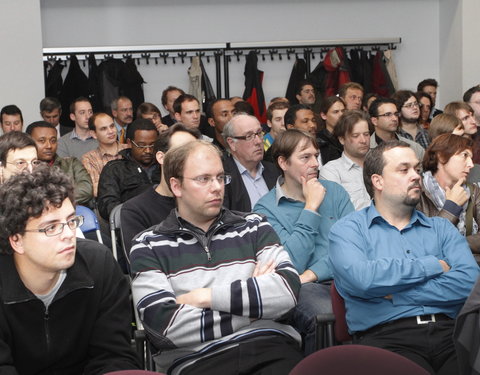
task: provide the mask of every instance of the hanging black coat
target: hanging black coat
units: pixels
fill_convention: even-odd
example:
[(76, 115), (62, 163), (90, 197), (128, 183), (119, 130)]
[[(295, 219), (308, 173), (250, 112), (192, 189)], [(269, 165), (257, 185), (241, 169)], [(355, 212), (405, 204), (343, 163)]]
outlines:
[(45, 62), (45, 96), (50, 97), (54, 97), (58, 99), (60, 98), (63, 84), (62, 71), (64, 67), (63, 63), (58, 59), (47, 73), (47, 69), (50, 65), (50, 62)]
[(60, 101), (62, 105), (61, 125), (74, 127), (74, 122), (70, 118), (70, 112), (69, 107), (72, 102), (79, 97), (88, 97), (89, 93), (88, 82), (88, 78), (81, 68), (77, 58), (75, 55), (70, 55), (70, 60), (69, 69), (64, 81), (61, 93)]
[(264, 72), (257, 69), (258, 58), (256, 52), (251, 50), (247, 56), (244, 74), (245, 76), (245, 90), (243, 95), (243, 99), (250, 103), (254, 109), (254, 114), (261, 123), (267, 123), (266, 111), (266, 107), (262, 84)]
[(285, 96), (290, 102), (292, 104), (298, 103), (298, 100), (296, 98), (296, 93), (298, 86), (300, 82), (306, 79), (307, 75), (307, 69), (305, 60), (303, 59), (296, 58), (295, 62), (292, 69), (289, 80)]
[(124, 66), (122, 70), (120, 88), (120, 95), (126, 96), (132, 101), (133, 107), (133, 111), (135, 114), (139, 105), (145, 101), (143, 89), (142, 85), (145, 81), (138, 71), (134, 61), (131, 57), (128, 57), (125, 62)]
[(120, 86), (122, 70), (125, 64), (121, 59), (108, 58), (101, 63), (98, 67), (98, 78), (99, 90), (101, 97), (101, 102), (102, 110), (107, 113), (111, 113), (111, 102), (120, 95)]
[(98, 67), (96, 61), (95, 55), (92, 53), (90, 53), (88, 58), (89, 74), (88, 78), (89, 94), (89, 98), (92, 104), (93, 112), (101, 112), (103, 109), (101, 99), (101, 95), (99, 89), (99, 84)]

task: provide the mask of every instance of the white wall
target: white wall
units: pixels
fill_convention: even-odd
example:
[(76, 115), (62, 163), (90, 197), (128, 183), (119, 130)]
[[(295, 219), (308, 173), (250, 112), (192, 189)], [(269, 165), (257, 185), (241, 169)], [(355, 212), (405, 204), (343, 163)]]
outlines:
[(10, 104), (16, 104), (23, 112), (25, 124), (37, 120), (39, 116), (38, 104), (44, 95), (44, 85), (42, 61), (42, 45), (40, 15), (40, 5), (38, 1), (0, 0), (0, 9), (1, 18), (0, 27), (0, 46), (2, 51), (0, 61), (0, 107)]
[[(219, 42), (356, 38), (401, 37), (402, 42), (394, 54), (401, 87), (413, 89), (421, 79), (429, 77), (439, 78), (439, 38), (435, 30), (439, 30), (439, 0), (406, 0), (402, 1), (380, 0), (332, 0), (316, 1), (301, 0), (294, 2), (287, 0), (248, 0), (240, 2), (236, 0), (178, 0), (174, 2), (163, 0), (105, 0), (101, 1), (89, 0), (41, 0), (43, 47), (92, 46), (207, 43)], [(189, 64), (169, 64), (165, 66), (161, 61), (157, 67), (152, 61), (147, 66), (143, 60), (139, 70), (147, 82), (144, 87), (147, 100), (160, 104), (161, 89), (172, 83), (188, 89), (186, 69)], [(259, 68), (265, 71), (264, 90), (267, 99), (284, 94), (293, 62), (284, 58), (282, 62), (271, 62), (268, 57), (264, 63), (260, 58)], [(241, 95), (243, 91), (243, 79), (244, 59), (237, 63), (235, 58), (230, 65), (230, 95)], [(209, 75), (215, 86), (214, 65), (213, 61), (206, 66)]]

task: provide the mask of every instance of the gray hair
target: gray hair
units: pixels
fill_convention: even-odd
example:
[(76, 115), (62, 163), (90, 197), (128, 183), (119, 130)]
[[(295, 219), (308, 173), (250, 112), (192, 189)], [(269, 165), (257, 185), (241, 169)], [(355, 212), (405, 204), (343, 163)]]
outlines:
[(254, 119), (258, 124), (260, 124), (259, 120), (256, 117), (244, 112), (237, 112), (232, 118), (224, 127), (223, 130), (222, 135), (228, 147), (228, 145), (227, 138), (231, 138), (235, 141), (237, 141), (234, 137), (236, 136), (235, 131), (235, 123), (239, 121), (238, 120), (240, 116), (246, 116), (246, 117)]

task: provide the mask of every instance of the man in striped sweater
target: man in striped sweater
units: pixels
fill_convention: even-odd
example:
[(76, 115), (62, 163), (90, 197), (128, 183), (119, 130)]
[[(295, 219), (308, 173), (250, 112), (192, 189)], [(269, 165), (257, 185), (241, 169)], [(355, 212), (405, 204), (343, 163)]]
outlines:
[(232, 212), (222, 207), (225, 184), (232, 178), (224, 173), (219, 150), (209, 142), (194, 141), (166, 153), (164, 165), (165, 178), (176, 200), (176, 208), (162, 223), (139, 234), (134, 241), (131, 252), (134, 301), (150, 341), (159, 352), (155, 357), (157, 370), (174, 374), (241, 373), (256, 374), (265, 373), (288, 374), (302, 356), (299, 346), (300, 337), (293, 328), (281, 322), (288, 312), (295, 306), (300, 285), (298, 274), (270, 224), (259, 214)]

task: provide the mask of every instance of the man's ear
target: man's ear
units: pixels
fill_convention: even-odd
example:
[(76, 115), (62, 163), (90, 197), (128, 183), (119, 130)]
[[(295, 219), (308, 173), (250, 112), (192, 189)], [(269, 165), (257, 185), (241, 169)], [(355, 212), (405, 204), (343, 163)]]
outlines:
[(325, 113), (321, 112), (320, 115), (320, 117), (324, 120), (328, 119), (327, 118), (327, 115)]
[(301, 95), (297, 94), (296, 93), (296, 98), (299, 103), (300, 103)]
[(72, 113), (71, 112), (69, 116), (71, 120), (75, 122), (75, 115)]
[(158, 151), (155, 156), (157, 161), (159, 165), (163, 165), (165, 153), (161, 151)]
[(339, 142), (344, 146), (345, 142), (345, 138), (343, 137), (338, 137)]
[(374, 126), (375, 127), (377, 126), (378, 122), (378, 118), (376, 117), (372, 117), (370, 118), (372, 123)]
[(228, 136), (226, 140), (231, 151), (236, 151), (236, 147), (235, 147), (236, 145), (234, 144), (236, 144), (235, 140), (229, 137)]
[(94, 139), (98, 139), (95, 131), (91, 130), (89, 130), (89, 132), (90, 136), (94, 138)]
[(213, 118), (208, 118), (207, 120), (209, 124), (211, 127), (215, 127), (215, 123)]
[(23, 244), (23, 238), (21, 235), (17, 234), (10, 236), (9, 239), (10, 244), (14, 251), (20, 254), (22, 254), (24, 253)]
[(371, 177), (371, 181), (373, 186), (376, 190), (382, 191), (383, 189), (384, 181), (382, 176), (377, 174), (373, 174)]
[(267, 126), (270, 128), (272, 128), (272, 124), (270, 120), (267, 120)]
[(182, 184), (180, 179), (173, 177), (171, 177), (170, 180), (170, 188), (172, 192), (175, 197), (181, 197), (182, 195)]
[(175, 111), (174, 116), (176, 121), (179, 122), (181, 121), (181, 117), (180, 113), (176, 112)]

